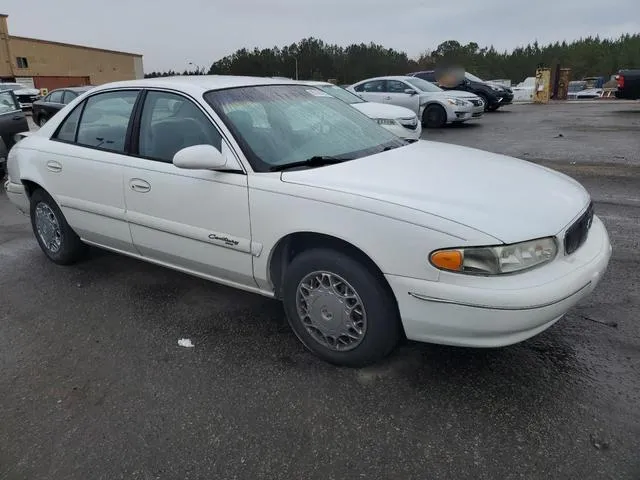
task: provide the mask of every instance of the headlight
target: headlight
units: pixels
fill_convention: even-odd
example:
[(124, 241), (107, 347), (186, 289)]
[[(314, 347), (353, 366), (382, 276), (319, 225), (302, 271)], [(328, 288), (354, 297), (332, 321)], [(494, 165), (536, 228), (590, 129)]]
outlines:
[(491, 87), (494, 91), (499, 92), (501, 92), (505, 90), (502, 87), (491, 85)]
[(413, 117), (409, 118), (402, 118), (396, 119), (396, 122), (399, 123), (404, 126), (409, 127), (415, 127), (418, 123), (417, 115)]
[(391, 119), (388, 119), (378, 118), (374, 120), (381, 125), (394, 125), (396, 124), (395, 120)]
[(459, 106), (463, 106), (467, 105), (467, 102), (466, 101), (455, 98), (447, 98), (448, 103), (449, 103), (452, 105)]
[(496, 275), (513, 273), (529, 269), (549, 262), (554, 259), (557, 253), (557, 246), (554, 236), (515, 244), (489, 247), (474, 247), (454, 249), (438, 250), (431, 253), (430, 258), (431, 263), (439, 269), (467, 274), (486, 275)]

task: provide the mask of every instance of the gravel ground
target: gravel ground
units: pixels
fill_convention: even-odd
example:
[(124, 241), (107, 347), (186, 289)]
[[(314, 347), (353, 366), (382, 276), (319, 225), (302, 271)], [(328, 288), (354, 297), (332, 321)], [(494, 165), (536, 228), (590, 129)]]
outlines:
[[(67, 269), (49, 263), (38, 249), (27, 219), (17, 214), (4, 195), (0, 196), (0, 400), (0, 479), (360, 479), (640, 479), (640, 183), (640, 104), (605, 102), (597, 104), (513, 105), (472, 125), (425, 132), (425, 138), (477, 147), (549, 164), (580, 179), (597, 201), (596, 209), (608, 228), (615, 251), (608, 271), (597, 291), (552, 328), (529, 341), (504, 349), (476, 350), (407, 343), (382, 364), (358, 370), (331, 367), (305, 352), (286, 325), (280, 304), (127, 258), (95, 250), (87, 261)], [(195, 348), (178, 347), (178, 338), (191, 338)]]

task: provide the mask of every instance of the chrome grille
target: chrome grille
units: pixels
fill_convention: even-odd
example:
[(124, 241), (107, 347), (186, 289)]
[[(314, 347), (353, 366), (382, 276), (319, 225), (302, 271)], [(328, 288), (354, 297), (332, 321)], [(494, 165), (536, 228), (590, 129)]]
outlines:
[(580, 248), (587, 238), (593, 220), (594, 210), (593, 202), (592, 201), (584, 214), (570, 226), (565, 235), (564, 242), (565, 254), (570, 255)]

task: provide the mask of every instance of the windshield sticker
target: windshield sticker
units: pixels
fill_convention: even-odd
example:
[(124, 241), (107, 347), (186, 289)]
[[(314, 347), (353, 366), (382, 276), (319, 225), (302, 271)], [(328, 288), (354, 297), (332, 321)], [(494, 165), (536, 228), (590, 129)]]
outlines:
[(317, 89), (307, 89), (306, 91), (311, 94), (317, 97), (331, 97), (331, 95), (321, 90)]

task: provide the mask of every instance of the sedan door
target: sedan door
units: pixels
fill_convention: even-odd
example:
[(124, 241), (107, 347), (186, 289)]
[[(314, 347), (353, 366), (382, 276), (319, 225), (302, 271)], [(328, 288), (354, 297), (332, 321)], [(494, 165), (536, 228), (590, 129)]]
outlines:
[(15, 134), (27, 131), (29, 130), (27, 119), (18, 102), (14, 94), (11, 90), (0, 91), (0, 135), (8, 151), (14, 143), (14, 138)]
[(249, 214), (247, 176), (243, 171), (223, 172), (181, 169), (173, 165), (172, 160), (175, 153), (184, 148), (195, 145), (208, 144), (223, 152), (225, 143), (217, 128), (201, 107), (189, 98), (175, 92), (151, 90), (146, 93), (139, 119), (139, 136), (134, 139), (132, 155), (125, 170), (123, 189), (127, 206), (127, 215), (134, 244), (139, 252), (150, 260), (227, 284), (255, 287), (252, 266), (252, 249)]
[(136, 89), (100, 92), (89, 97), (71, 111), (56, 130), (52, 137), (34, 158), (40, 179), (44, 187), (56, 200), (69, 224), (84, 241), (127, 253), (135, 253), (125, 215), (124, 195), (122, 190), (123, 166), (127, 161), (126, 148), (132, 113), (140, 90)]
[(47, 99), (43, 105), (43, 109), (47, 115), (47, 119), (51, 118), (54, 115), (59, 111), (65, 106), (64, 100), (65, 90), (57, 90), (52, 92), (46, 97)]
[[(409, 84), (398, 80), (390, 80), (392, 79), (386, 81), (384, 103), (390, 104), (407, 108), (413, 111), (417, 114), (419, 114), (420, 102), (420, 97), (416, 89)], [(416, 93), (410, 94), (405, 92), (409, 89)]]

